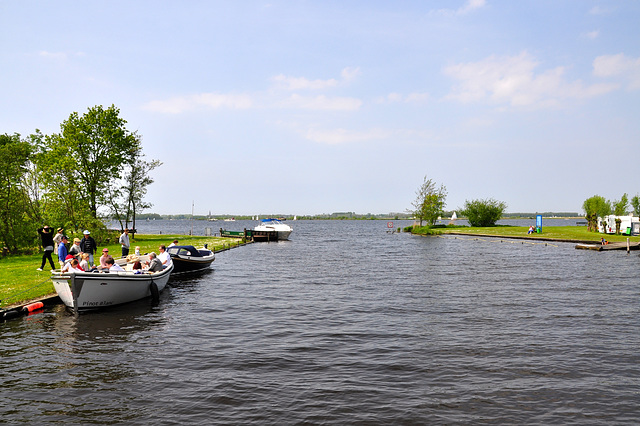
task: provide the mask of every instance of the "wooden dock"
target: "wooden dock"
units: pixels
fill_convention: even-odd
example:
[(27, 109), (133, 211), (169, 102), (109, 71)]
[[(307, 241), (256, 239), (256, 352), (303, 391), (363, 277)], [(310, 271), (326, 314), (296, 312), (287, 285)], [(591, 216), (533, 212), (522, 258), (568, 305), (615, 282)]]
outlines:
[(620, 250), (627, 250), (627, 248), (630, 250), (640, 250), (640, 242), (629, 242), (631, 243), (623, 242), (614, 242), (603, 245), (599, 243), (586, 244), (586, 243), (577, 244), (574, 248), (578, 249), (593, 250), (597, 251)]
[(244, 229), (243, 231), (228, 231), (221, 228), (220, 231), (220, 237), (242, 238), (253, 241), (258, 242), (263, 241), (261, 242), (277, 241), (278, 239), (277, 232), (274, 230), (261, 231), (251, 230)]

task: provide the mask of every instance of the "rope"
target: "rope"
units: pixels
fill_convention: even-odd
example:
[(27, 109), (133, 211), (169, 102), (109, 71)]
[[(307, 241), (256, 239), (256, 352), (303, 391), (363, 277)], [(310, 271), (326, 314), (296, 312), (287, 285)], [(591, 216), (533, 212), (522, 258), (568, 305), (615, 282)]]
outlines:
[(0, 303), (4, 303), (8, 299), (11, 299), (16, 297), (31, 290), (44, 284), (50, 282), (50, 278), (49, 278), (44, 281), (29, 288), (14, 295), (9, 296), (7, 299), (1, 299), (0, 298)]
[(478, 240), (486, 242), (491, 242), (498, 243), (496, 242), (505, 243), (503, 242), (514, 244), (520, 244), (525, 245), (523, 244), (540, 245), (549, 246), (557, 248), (558, 246), (554, 244), (547, 242), (535, 242), (520, 240), (506, 240), (495, 238), (470, 237), (466, 238), (458, 235), (454, 236), (446, 236), (438, 235), (439, 238), (458, 239), (471, 241), (472, 240)]

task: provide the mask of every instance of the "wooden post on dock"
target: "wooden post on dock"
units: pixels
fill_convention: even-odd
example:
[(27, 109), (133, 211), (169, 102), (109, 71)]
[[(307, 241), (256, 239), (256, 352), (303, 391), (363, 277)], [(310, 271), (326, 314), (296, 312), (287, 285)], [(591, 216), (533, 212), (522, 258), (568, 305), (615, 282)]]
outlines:
[(631, 239), (627, 238), (627, 253), (630, 254), (630, 240)]

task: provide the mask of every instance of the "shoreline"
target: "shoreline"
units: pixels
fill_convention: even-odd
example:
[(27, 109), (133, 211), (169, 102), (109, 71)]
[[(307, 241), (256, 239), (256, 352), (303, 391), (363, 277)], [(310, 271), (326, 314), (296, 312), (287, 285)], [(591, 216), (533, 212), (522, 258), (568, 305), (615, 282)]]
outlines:
[[(17, 255), (10, 259), (15, 263), (8, 268), (14, 270), (10, 273), (6, 266), (0, 272), (0, 278), (8, 282), (3, 284), (6, 288), (2, 288), (3, 293), (12, 291), (18, 294), (32, 290), (22, 298), (17, 296), (15, 301), (0, 307), (0, 322), (9, 320), (3, 315), (8, 312), (21, 311), (24, 306), (41, 301), (47, 306), (61, 302), (52, 285), (48, 289), (36, 290), (39, 285), (33, 285), (46, 277), (43, 273), (33, 276), (31, 270), (35, 265), (40, 263), (41, 253), (32, 255)], [(251, 242), (243, 242), (239, 239), (215, 237), (172, 234), (144, 234), (136, 233), (137, 238), (131, 241), (132, 246), (140, 244), (143, 251), (153, 251), (157, 245), (173, 239), (178, 239), (188, 245), (198, 246), (209, 242), (210, 249), (217, 253), (250, 244)], [(115, 243), (99, 245), (117, 252), (121, 246)], [(0, 301), (14, 298), (9, 294), (3, 294)], [(7, 280), (7, 276), (18, 272), (18, 277)], [(41, 284), (51, 280), (49, 275), (48, 280), (44, 280)], [(4, 263), (8, 261), (3, 258)], [(18, 317), (25, 314), (21, 313)]]
[[(573, 243), (582, 244), (600, 244), (600, 240), (591, 240), (569, 239), (564, 238), (544, 237), (539, 237), (508, 235), (487, 234), (473, 233), (469, 233), (454, 231), (448, 231), (441, 234), (450, 235), (456, 235), (473, 236), (495, 238), (513, 239), (522, 240), (540, 241), (557, 242)], [(419, 233), (414, 235), (420, 235)], [(427, 235), (421, 235), (424, 236), (429, 236)]]

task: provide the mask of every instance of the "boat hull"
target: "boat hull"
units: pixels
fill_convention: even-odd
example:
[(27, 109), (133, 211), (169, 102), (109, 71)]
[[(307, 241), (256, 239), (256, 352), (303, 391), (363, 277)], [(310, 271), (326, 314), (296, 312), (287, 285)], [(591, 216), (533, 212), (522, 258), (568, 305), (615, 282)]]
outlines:
[(197, 249), (192, 246), (175, 246), (167, 248), (174, 267), (174, 274), (178, 273), (178, 274), (194, 272), (204, 270), (209, 268), (211, 264), (215, 259), (215, 253), (207, 248)]
[(202, 257), (180, 256), (172, 256), (172, 262), (174, 266), (173, 274), (179, 274), (199, 271), (210, 268), (211, 263), (215, 260), (215, 255), (212, 254), (211, 256)]
[(275, 240), (288, 240), (289, 237), (293, 230), (290, 226), (280, 223), (274, 224), (268, 223), (270, 224), (264, 224), (257, 226), (253, 229), (254, 233), (265, 233), (266, 236), (268, 233), (275, 234)]
[(95, 273), (85, 272), (67, 273), (53, 272), (52, 277), (53, 285), (61, 300), (67, 307), (75, 312), (110, 307), (150, 297), (163, 291), (173, 270), (173, 266), (169, 266), (160, 272), (135, 274), (134, 272), (123, 272)]

